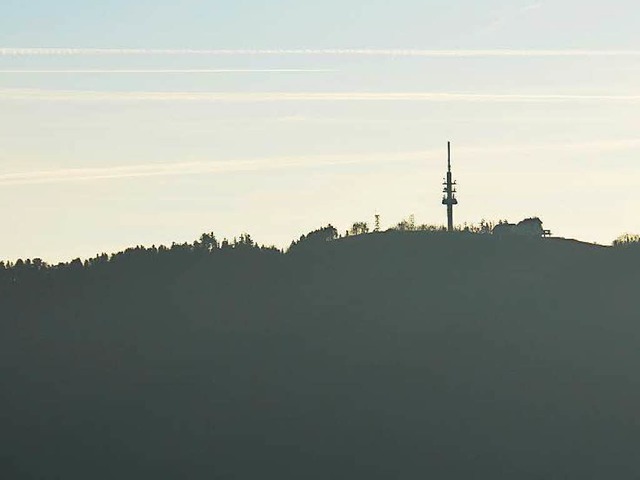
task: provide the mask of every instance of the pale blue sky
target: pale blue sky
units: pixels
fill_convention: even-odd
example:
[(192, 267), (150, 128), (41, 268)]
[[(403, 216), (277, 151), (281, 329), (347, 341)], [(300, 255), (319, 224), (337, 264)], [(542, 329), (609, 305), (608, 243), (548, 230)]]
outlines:
[(454, 142), (454, 173), (460, 184), (459, 222), (538, 215), (558, 235), (605, 243), (627, 231), (640, 231), (640, 134), (636, 131), (640, 120), (640, 11), (633, 2), (525, 1), (271, 1), (159, 1), (57, 2), (8, 0), (0, 17), (0, 211), (5, 228), (0, 240), (0, 258), (41, 257), (54, 262), (140, 244), (147, 245), (191, 240), (204, 230), (230, 237), (248, 231), (260, 242), (285, 246), (293, 238), (330, 221), (344, 231), (353, 220), (371, 220), (378, 211), (386, 228), (412, 213), (422, 222), (443, 223), (445, 213), (439, 202), (447, 139)]

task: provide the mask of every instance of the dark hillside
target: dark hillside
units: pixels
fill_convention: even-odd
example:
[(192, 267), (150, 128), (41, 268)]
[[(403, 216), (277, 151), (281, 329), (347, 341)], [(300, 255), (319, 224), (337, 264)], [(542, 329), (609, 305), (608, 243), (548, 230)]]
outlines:
[(294, 248), (287, 254), (257, 248), (249, 241), (225, 248), (136, 249), (109, 259), (49, 268), (17, 267), (0, 271), (1, 333), (1, 468), (4, 478), (249, 478), (363, 478), (509, 479), (576, 478), (637, 478), (640, 474), (636, 450), (640, 440), (637, 409), (640, 404), (640, 301), (640, 249), (606, 248), (556, 239), (541, 240), (500, 238), (482, 235), (387, 231)]

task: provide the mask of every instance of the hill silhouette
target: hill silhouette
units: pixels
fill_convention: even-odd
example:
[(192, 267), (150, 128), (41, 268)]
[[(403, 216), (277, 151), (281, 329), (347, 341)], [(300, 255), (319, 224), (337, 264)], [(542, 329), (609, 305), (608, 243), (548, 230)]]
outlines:
[(3, 314), (0, 322), (2, 446), (0, 457), (4, 478), (303, 478), (312, 479), (431, 478), (448, 479), (635, 478), (639, 475), (637, 409), (640, 402), (640, 306), (638, 299), (640, 248), (608, 248), (558, 239), (505, 238), (461, 233), (390, 231), (339, 238), (329, 226), (302, 238), (286, 252), (258, 247), (248, 235), (220, 245), (211, 234), (192, 245), (130, 250), (116, 255), (51, 267), (34, 260), (0, 269), (0, 298)]

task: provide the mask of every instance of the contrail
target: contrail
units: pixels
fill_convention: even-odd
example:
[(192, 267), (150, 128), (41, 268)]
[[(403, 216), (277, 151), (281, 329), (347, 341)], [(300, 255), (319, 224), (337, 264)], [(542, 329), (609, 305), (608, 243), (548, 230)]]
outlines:
[(440, 102), (529, 103), (570, 102), (640, 102), (640, 94), (609, 95), (603, 94), (548, 94), (526, 93), (521, 94), (442, 92), (222, 92), (136, 91), (132, 92), (118, 91), (104, 91), (0, 89), (0, 100), (80, 101), (184, 101), (229, 102), (271, 102), (322, 101), (334, 102), (355, 101), (395, 101)]
[(434, 50), (430, 49), (371, 49), (367, 48), (323, 49), (168, 49), (138, 48), (28, 48), (1, 47), (0, 56), (121, 56), (154, 55), (160, 56), (171, 55), (236, 56), (369, 56), (392, 57), (588, 57), (601, 56), (605, 57), (624, 56), (640, 56), (640, 50), (614, 50), (568, 49), (557, 50), (549, 49), (485, 49), (481, 50), (465, 49)]
[[(0, 185), (21, 185), (64, 182), (162, 176), (226, 173), (292, 168), (305, 168), (335, 165), (347, 165), (359, 163), (369, 163), (389, 160), (389, 156), (380, 154), (351, 154), (347, 155), (325, 155), (309, 156), (304, 158), (296, 157), (287, 157), (218, 161), (214, 162), (208, 161), (142, 165), (67, 169), (0, 174)], [(395, 159), (403, 159), (422, 158), (426, 155), (436, 153), (432, 152), (406, 152), (402, 154), (394, 154)]]
[(5, 70), (0, 70), (0, 74), (201, 74), (252, 73), (329, 73), (337, 71), (332, 69), (9, 69)]
[[(431, 160), (440, 162), (443, 156), (441, 147), (427, 150), (398, 152), (313, 155), (304, 157), (282, 157), (217, 161), (203, 161), (157, 164), (141, 164), (137, 165), (66, 169), (8, 173), (0, 174), (0, 186), (60, 183), (142, 178), (147, 177), (219, 174), (299, 168), (314, 168), (328, 166), (337, 167), (358, 164), (395, 163)], [(474, 158), (479, 155), (509, 155), (526, 151), (542, 153), (547, 157), (549, 152), (568, 151), (583, 151), (588, 152), (640, 148), (640, 138), (598, 141), (574, 143), (520, 144), (507, 145), (463, 146), (456, 149), (458, 157)]]

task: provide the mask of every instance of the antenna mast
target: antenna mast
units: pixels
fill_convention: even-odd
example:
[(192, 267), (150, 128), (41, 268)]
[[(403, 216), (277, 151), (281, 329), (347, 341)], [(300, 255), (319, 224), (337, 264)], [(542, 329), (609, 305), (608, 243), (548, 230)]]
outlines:
[(442, 204), (447, 206), (447, 229), (450, 233), (454, 230), (453, 217), (453, 206), (459, 204), (455, 196), (457, 183), (452, 180), (451, 161), (451, 146), (449, 141), (448, 143), (448, 166), (447, 175), (444, 183), (443, 184), (445, 188), (443, 191), (445, 195), (443, 197)]

